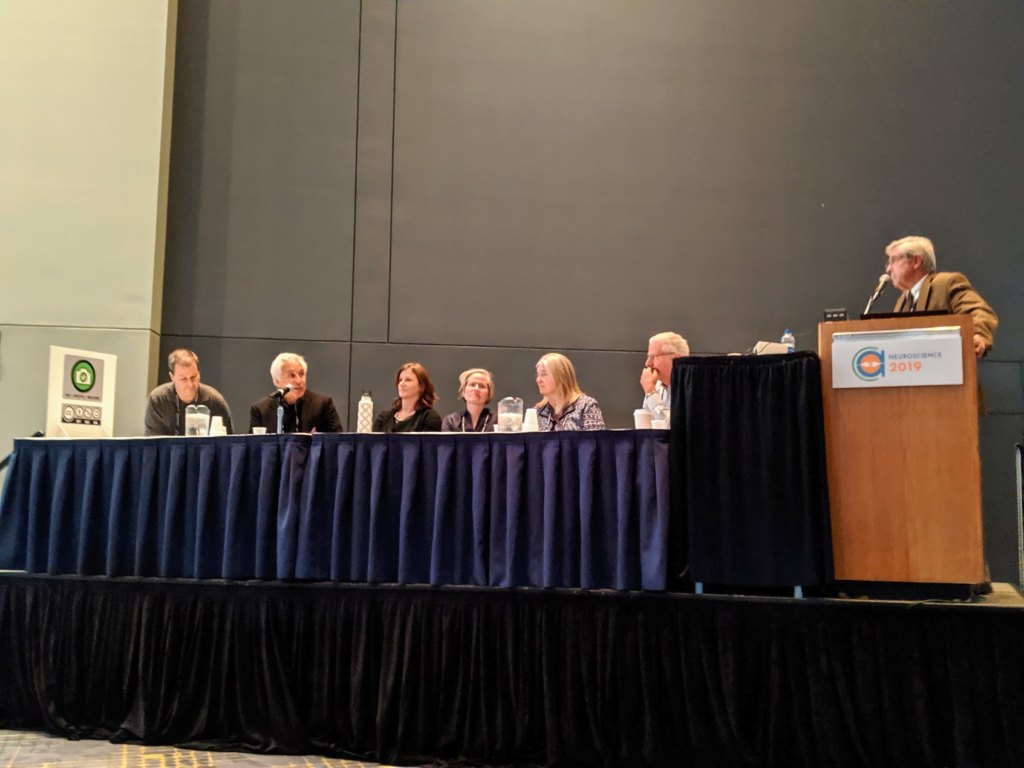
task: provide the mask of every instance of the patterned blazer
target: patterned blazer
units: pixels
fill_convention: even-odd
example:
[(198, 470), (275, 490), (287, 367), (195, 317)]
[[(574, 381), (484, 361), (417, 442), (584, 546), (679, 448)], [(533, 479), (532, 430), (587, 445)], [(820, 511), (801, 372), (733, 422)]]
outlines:
[(538, 410), (538, 431), (542, 432), (551, 431), (593, 431), (606, 429), (600, 406), (595, 398), (582, 394), (575, 402), (564, 407), (561, 414), (556, 421), (553, 408), (549, 402)]

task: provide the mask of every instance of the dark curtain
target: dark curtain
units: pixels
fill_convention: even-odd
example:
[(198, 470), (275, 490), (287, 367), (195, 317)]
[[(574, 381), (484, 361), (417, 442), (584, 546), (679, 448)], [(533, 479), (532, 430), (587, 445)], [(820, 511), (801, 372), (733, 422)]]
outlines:
[(669, 504), (668, 442), (665, 435), (650, 431), (498, 435), (339, 435), (103, 440), (18, 440), (0, 507), (0, 568), (55, 574), (246, 579), (298, 579), (366, 582), (639, 589), (665, 589)]
[(800, 352), (786, 355), (677, 358), (672, 372), (671, 449), (674, 573), (687, 567), (690, 580), (714, 584), (768, 587), (821, 585), (834, 579), (822, 402), (820, 362), (815, 353)]
[(392, 763), (467, 758), (497, 764), (704, 766), (1005, 766), (1024, 765), (1024, 611), (1002, 607), (880, 604), (856, 602), (733, 599), (684, 595), (317, 585), (239, 584), (33, 577), (0, 576), (0, 727), (38, 727), (63, 736), (223, 749), (359, 756)]

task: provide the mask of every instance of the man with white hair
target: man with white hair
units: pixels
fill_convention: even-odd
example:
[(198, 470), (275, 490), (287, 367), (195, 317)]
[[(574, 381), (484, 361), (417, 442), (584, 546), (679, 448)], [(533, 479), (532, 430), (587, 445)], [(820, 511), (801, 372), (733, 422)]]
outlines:
[(992, 348), (998, 319), (991, 307), (977, 293), (963, 274), (956, 272), (937, 272), (933, 243), (926, 237), (910, 236), (893, 241), (885, 248), (888, 259), (886, 270), (896, 288), (903, 292), (894, 308), (894, 312), (942, 311), (954, 314), (971, 314), (974, 324), (973, 347), (978, 360)]
[(265, 427), (268, 433), (277, 433), (277, 407), (283, 405), (282, 433), (342, 432), (343, 428), (332, 398), (306, 388), (307, 363), (302, 356), (294, 353), (284, 352), (275, 357), (270, 369), (274, 385), (280, 390), (289, 389), (282, 394), (275, 393), (258, 401), (250, 407), (250, 433), (256, 427)]
[(641, 374), (640, 382), (645, 394), (643, 408), (650, 412), (652, 420), (667, 420), (671, 403), (671, 379), (672, 365), (675, 358), (689, 355), (688, 343), (682, 336), (673, 332), (663, 332), (650, 337), (645, 366)]

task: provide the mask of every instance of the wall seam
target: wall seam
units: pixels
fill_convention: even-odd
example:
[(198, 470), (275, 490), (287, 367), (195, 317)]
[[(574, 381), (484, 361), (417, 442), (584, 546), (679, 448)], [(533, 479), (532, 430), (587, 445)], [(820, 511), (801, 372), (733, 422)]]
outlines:
[(392, 289), (392, 262), (393, 244), (394, 204), (395, 150), (397, 98), (397, 41), (398, 15), (399, 1), (395, 0), (394, 37), (393, 57), (392, 131), (390, 180), (389, 229), (389, 257), (387, 311), (387, 321), (385, 342), (390, 344), (391, 297)]
[(348, 376), (346, 403), (346, 420), (351, 424), (352, 376), (353, 352), (351, 341), (354, 337), (354, 324), (356, 293), (355, 281), (356, 277), (357, 237), (359, 196), (358, 191), (360, 105), (362, 92), (361, 69), (362, 58), (363, 0), (359, 1), (359, 29), (357, 39), (357, 79), (355, 117), (355, 134), (353, 184), (353, 206), (352, 259), (350, 285), (350, 318), (349, 333)]

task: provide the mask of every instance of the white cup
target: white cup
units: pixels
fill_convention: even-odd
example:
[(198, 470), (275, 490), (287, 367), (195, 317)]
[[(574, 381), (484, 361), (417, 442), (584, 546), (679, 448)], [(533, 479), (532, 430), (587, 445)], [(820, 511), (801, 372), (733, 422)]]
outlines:
[(634, 413), (635, 429), (648, 429), (652, 428), (652, 421), (650, 411), (643, 409), (636, 409)]
[(651, 419), (651, 425), (652, 429), (656, 429), (663, 430), (668, 429), (668, 422), (663, 419)]
[(539, 428), (537, 413), (537, 408), (527, 408), (525, 414), (522, 429), (523, 432), (537, 432)]
[(267, 434), (267, 427), (253, 427), (252, 430), (254, 435), (263, 435)]
[(212, 416), (210, 426), (210, 434), (215, 435), (225, 431), (222, 416)]

